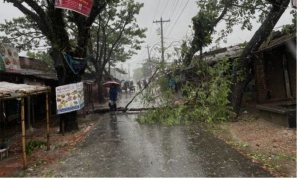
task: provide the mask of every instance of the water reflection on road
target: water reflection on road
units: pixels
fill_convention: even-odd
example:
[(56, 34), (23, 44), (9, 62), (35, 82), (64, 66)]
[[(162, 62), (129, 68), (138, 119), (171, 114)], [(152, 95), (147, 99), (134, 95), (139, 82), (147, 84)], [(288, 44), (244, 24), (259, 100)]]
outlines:
[[(191, 125), (163, 126), (159, 124), (141, 124), (135, 121), (137, 114), (118, 113), (115, 115), (105, 114), (104, 119), (98, 123), (96, 128), (92, 131), (86, 139), (78, 145), (78, 149), (72, 152), (71, 156), (67, 158), (64, 165), (52, 172), (55, 176), (72, 177), (254, 177), (268, 177), (272, 175), (237, 152), (229, 146), (209, 133), (204, 131), (201, 123), (195, 123)], [(121, 99), (118, 102), (118, 106), (125, 106), (132, 98), (134, 94), (123, 94)], [(140, 102), (135, 102), (129, 107), (141, 107)]]

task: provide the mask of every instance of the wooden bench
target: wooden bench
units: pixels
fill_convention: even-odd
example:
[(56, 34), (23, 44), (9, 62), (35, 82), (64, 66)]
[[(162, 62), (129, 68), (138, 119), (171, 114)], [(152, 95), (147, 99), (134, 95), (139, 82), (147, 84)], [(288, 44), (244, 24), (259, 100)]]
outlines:
[(0, 160), (2, 160), (2, 158), (6, 156), (7, 158), (8, 156), (8, 149), (0, 149)]

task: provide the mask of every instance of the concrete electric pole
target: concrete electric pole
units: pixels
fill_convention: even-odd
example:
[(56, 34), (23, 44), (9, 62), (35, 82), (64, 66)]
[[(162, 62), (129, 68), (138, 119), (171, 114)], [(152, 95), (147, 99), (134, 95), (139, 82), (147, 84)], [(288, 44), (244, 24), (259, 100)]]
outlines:
[(148, 61), (149, 61), (151, 76), (152, 74), (152, 62), (151, 61), (149, 49), (150, 47), (148, 45), (146, 46), (148, 53)]
[(148, 52), (148, 59), (150, 63), (150, 55), (149, 48), (151, 48), (147, 45), (146, 47)]
[(162, 16), (160, 20), (161, 21), (153, 21), (153, 23), (160, 23), (161, 27), (161, 41), (162, 55), (162, 62), (164, 62), (164, 54), (163, 39), (163, 22), (170, 22), (170, 20), (167, 20), (163, 21), (162, 18)]

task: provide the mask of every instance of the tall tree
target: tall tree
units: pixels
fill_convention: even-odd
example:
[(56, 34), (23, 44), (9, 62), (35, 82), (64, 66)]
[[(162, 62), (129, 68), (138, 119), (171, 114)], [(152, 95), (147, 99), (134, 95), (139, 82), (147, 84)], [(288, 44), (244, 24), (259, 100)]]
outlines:
[(290, 1), (288, 0), (268, 0), (269, 3), (271, 3), (271, 8), (266, 17), (264, 21), (260, 27), (255, 33), (243, 51), (238, 60), (238, 63), (236, 68), (237, 72), (242, 70), (244, 76), (241, 80), (235, 75), (233, 79), (232, 91), (229, 98), (232, 107), (235, 113), (239, 114), (240, 109), (244, 90), (251, 79), (251, 75), (252, 61), (254, 57), (253, 52), (257, 51), (261, 45), (268, 37), (272, 31), (278, 21), (286, 9)]
[(138, 23), (137, 25), (135, 15), (138, 15), (141, 8), (143, 7), (143, 3), (137, 3), (132, 0), (120, 1), (122, 0), (118, 0), (109, 4), (105, 10), (99, 15), (95, 22), (91, 32), (92, 40), (92, 46), (90, 46), (90, 53), (93, 55), (89, 62), (92, 66), (88, 66), (89, 71), (94, 75), (98, 85), (99, 99), (100, 103), (104, 102), (104, 99), (102, 89), (102, 85), (103, 77), (107, 63), (109, 66), (109, 72), (110, 70), (110, 66), (114, 65), (117, 62), (124, 62), (129, 59), (132, 55), (136, 54), (135, 51), (141, 49), (140, 45), (143, 41), (141, 39), (146, 37), (144, 33), (145, 33), (146, 29), (139, 28)]
[[(40, 1), (32, 0), (5, 0), (6, 2), (11, 3), (25, 15), (24, 17), (8, 21), (3, 25), (1, 25), (0, 30), (6, 32), (6, 36), (1, 40), (13, 43), (21, 50), (30, 50), (32, 46), (36, 46), (43, 42), (51, 46), (50, 53), (53, 60), (60, 86), (63, 85), (78, 82), (81, 80), (81, 75), (84, 73), (85, 69), (84, 67), (78, 74), (74, 74), (69, 68), (61, 53), (63, 50), (74, 56), (81, 57), (85, 57), (87, 47), (90, 28), (94, 22), (96, 18), (102, 11), (105, 7), (107, 3), (115, 0), (99, 1), (94, 1), (89, 17), (84, 16), (72, 11), (67, 11), (62, 9), (54, 8), (54, 0), (38, 0)], [(65, 121), (65, 129), (67, 132), (78, 129), (77, 116), (77, 112), (64, 113), (60, 116), (61, 122)], [(74, 40), (71, 32), (75, 33), (79, 36)], [(68, 29), (74, 24), (75, 29)]]
[(188, 49), (184, 53), (183, 59), (185, 66), (189, 65), (195, 53), (200, 51), (200, 60), (201, 58), (203, 46), (204, 47), (212, 43), (212, 36), (215, 31), (214, 29), (219, 22), (225, 22), (225, 28), (219, 32), (220, 35), (217, 40), (222, 40), (226, 41), (226, 36), (231, 33), (235, 25), (241, 25), (241, 29), (252, 30), (252, 26), (251, 19), (257, 19), (261, 24), (260, 28), (256, 32), (242, 53), (238, 60), (237, 71), (244, 71), (242, 79), (234, 76), (233, 80), (232, 91), (229, 98), (234, 111), (237, 115), (239, 113), (243, 91), (249, 81), (251, 65), (252, 53), (257, 50), (260, 46), (267, 38), (283, 13), (288, 6), (289, 0), (255, 0), (257, 1), (249, 0), (215, 0), (205, 1), (199, 0), (198, 3), (200, 10), (198, 14), (193, 19), (194, 38), (192, 39), (189, 49), (187, 44), (183, 44), (183, 47)]

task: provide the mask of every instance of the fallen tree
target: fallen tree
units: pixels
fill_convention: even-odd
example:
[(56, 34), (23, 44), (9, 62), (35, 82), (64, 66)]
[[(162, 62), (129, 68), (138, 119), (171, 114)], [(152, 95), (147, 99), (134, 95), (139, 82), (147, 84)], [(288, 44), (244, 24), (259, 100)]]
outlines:
[(287, 7), (290, 1), (288, 0), (267, 0), (270, 2), (272, 7), (267, 16), (265, 20), (248, 43), (238, 60), (236, 71), (238, 72), (242, 72), (243, 78), (240, 79), (236, 76), (233, 77), (232, 91), (229, 97), (230, 103), (233, 108), (233, 111), (238, 115), (240, 110), (244, 90), (251, 79), (252, 60), (254, 56), (253, 52), (257, 51), (263, 42), (267, 39), (270, 34)]
[(143, 89), (138, 92), (132, 99), (125, 107), (123, 110), (125, 113), (128, 109), (128, 107), (138, 95), (140, 95), (148, 86), (149, 88), (149, 85), (152, 81), (154, 76), (155, 76), (158, 71), (158, 67), (152, 75), (150, 79), (146, 85), (145, 85)]

